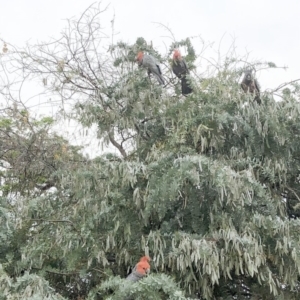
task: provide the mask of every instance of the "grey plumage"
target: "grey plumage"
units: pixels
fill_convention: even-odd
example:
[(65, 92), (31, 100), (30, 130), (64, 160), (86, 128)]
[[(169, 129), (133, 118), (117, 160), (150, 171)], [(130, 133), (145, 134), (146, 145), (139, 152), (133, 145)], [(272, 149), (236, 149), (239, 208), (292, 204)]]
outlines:
[(144, 55), (140, 58), (140, 60), (138, 56), (138, 65), (143, 67), (147, 69), (148, 70), (148, 74), (152, 73), (156, 78), (159, 83), (159, 84), (164, 85), (164, 79), (163, 79), (161, 70), (159, 64), (155, 58), (153, 56), (149, 55)]
[[(134, 283), (135, 282), (136, 282), (142, 279), (145, 275), (142, 274), (136, 271), (136, 266), (135, 266), (131, 273), (126, 277), (126, 280), (128, 280)], [(131, 300), (133, 299), (132, 296), (127, 296), (127, 297), (123, 299), (126, 300)]]
[[(126, 278), (126, 280), (128, 280), (134, 283), (140, 280), (147, 275), (150, 271), (150, 263), (149, 265), (150, 260), (151, 260), (149, 256), (144, 256), (142, 257), (141, 257), (139, 262), (136, 264), (131, 273)], [(129, 300), (133, 299), (130, 295), (129, 297), (127, 297), (123, 300)]]
[(181, 80), (181, 84), (182, 94), (185, 95), (189, 94), (193, 92), (193, 90), (190, 85), (186, 77), (187, 76), (183, 76)]
[(142, 274), (136, 271), (136, 266), (132, 271), (126, 278), (126, 280), (130, 280), (131, 281), (136, 282), (143, 278), (145, 275)]
[(175, 75), (180, 79), (182, 78), (182, 74), (183, 75), (189, 74), (189, 71), (187, 67), (186, 63), (184, 59), (178, 60), (173, 59), (172, 69)]
[(181, 56), (180, 52), (177, 50), (175, 50), (173, 57), (172, 66), (172, 70), (174, 73), (181, 81), (182, 94), (185, 95), (192, 93), (192, 88), (189, 83), (186, 77), (189, 73), (189, 71), (187, 65), (185, 61)]
[(261, 104), (260, 93), (260, 86), (258, 82), (254, 77), (252, 74), (252, 70), (246, 70), (245, 73), (244, 77), (241, 83), (241, 87), (245, 93), (248, 93), (255, 94), (255, 96), (254, 100), (257, 101), (258, 104)]

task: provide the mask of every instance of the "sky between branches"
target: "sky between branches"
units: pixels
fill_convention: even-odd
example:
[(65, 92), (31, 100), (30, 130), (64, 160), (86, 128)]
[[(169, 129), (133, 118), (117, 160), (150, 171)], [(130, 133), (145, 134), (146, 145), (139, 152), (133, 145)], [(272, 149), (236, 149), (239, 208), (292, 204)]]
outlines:
[[(114, 20), (115, 41), (122, 40), (132, 44), (138, 37), (142, 36), (164, 55), (167, 51), (169, 45), (172, 41), (170, 33), (156, 23), (160, 23), (170, 28), (177, 41), (190, 36), (196, 37), (192, 41), (196, 49), (200, 51), (202, 46), (201, 40), (211, 45), (203, 55), (209, 58), (215, 55), (218, 50), (225, 56), (230, 46), (235, 45), (237, 55), (244, 55), (249, 54), (249, 60), (273, 61), (278, 66), (287, 66), (288, 70), (278, 69), (264, 70), (256, 74), (263, 90), (277, 87), (281, 83), (300, 78), (300, 24), (299, 20), (300, 0), (254, 0), (250, 1), (240, 0), (187, 0), (183, 1), (157, 0), (112, 0), (102, 2), (103, 9), (109, 4), (108, 10), (102, 15), (102, 25), (107, 29), (111, 27), (111, 20)], [(0, 0), (0, 37), (8, 42), (22, 46), (25, 42), (46, 41), (51, 37), (57, 37), (67, 24), (65, 20), (74, 17), (79, 17), (89, 5), (95, 2), (91, 0), (25, 0)], [(197, 68), (200, 73), (203, 66), (201, 60)]]

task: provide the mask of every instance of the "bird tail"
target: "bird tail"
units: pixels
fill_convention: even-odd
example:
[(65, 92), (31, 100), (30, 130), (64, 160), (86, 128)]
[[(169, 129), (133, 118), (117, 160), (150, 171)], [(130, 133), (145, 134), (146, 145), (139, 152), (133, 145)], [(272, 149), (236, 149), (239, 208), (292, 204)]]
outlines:
[(259, 105), (262, 103), (261, 99), (259, 95), (256, 95), (254, 99)]
[(181, 80), (182, 94), (185, 95), (192, 93), (193, 90), (192, 89), (189, 83), (187, 78), (185, 77), (187, 76), (182, 76)]
[(164, 85), (165, 83), (163, 77), (159, 74), (155, 74), (154, 72), (154, 74), (156, 78), (159, 83), (159, 84)]

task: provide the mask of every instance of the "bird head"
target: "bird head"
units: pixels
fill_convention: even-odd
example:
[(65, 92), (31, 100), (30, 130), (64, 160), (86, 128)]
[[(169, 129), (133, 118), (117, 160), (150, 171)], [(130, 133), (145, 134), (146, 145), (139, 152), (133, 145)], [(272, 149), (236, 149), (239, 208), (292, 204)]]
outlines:
[(180, 61), (182, 58), (180, 51), (177, 49), (175, 49), (173, 55), (173, 60), (178, 61)]
[(136, 61), (141, 62), (144, 56), (144, 55), (143, 51), (139, 51), (136, 57)]
[(253, 79), (252, 72), (252, 71), (253, 70), (249, 69), (245, 71), (245, 76), (246, 80), (250, 81), (251, 80)]
[(144, 261), (140, 261), (136, 266), (136, 272), (137, 272), (142, 275), (145, 275), (149, 273), (150, 271), (150, 266), (148, 262)]
[(150, 262), (151, 260), (152, 259), (148, 256), (144, 256), (140, 258), (140, 262)]

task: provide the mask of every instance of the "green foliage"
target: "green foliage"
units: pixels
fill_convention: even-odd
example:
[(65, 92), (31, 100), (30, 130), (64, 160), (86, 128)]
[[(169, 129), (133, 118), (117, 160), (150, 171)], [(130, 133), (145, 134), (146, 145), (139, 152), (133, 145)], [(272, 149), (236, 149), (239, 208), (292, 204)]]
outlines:
[(3, 143), (0, 145), (1, 157), (0, 165), (2, 169), (1, 175), (2, 179), (2, 183), (0, 189), (5, 197), (10, 193), (19, 193), (22, 195), (28, 194), (38, 184), (49, 182), (55, 180), (55, 174), (59, 167), (62, 163), (67, 164), (81, 158), (78, 152), (79, 148), (69, 145), (67, 141), (61, 137), (51, 132), (52, 126), (54, 123), (54, 119), (50, 117), (44, 117), (40, 119), (35, 119), (30, 116), (28, 111), (15, 109), (13, 113), (8, 108), (3, 111), (3, 118), (1, 118), (1, 126), (5, 129), (0, 131), (0, 136)]
[[(261, 106), (253, 101), (253, 96), (243, 93), (238, 83), (241, 71), (236, 58), (228, 57), (215, 72), (215, 76), (201, 80), (191, 77), (194, 92), (186, 97), (174, 93), (173, 81), (167, 67), (162, 70), (170, 83), (165, 89), (157, 85), (134, 61), (138, 51), (143, 50), (154, 55), (166, 66), (173, 47), (186, 47), (189, 66), (196, 61), (197, 56), (189, 38), (173, 43), (167, 56), (159, 53), (141, 37), (132, 46), (122, 42), (112, 45), (109, 50), (99, 54), (100, 38), (92, 17), (88, 29), (95, 28), (94, 35), (82, 29), (83, 22), (71, 23), (69, 33), (56, 41), (54, 50), (48, 45), (32, 47), (23, 61), (29, 74), (54, 76), (51, 92), (73, 102), (73, 116), (85, 128), (96, 126), (98, 138), (117, 149), (121, 155), (105, 154), (93, 159), (83, 158), (78, 149), (51, 131), (53, 120), (47, 117), (35, 121), (26, 110), (5, 115), (0, 120), (1, 137), (5, 142), (3, 148), (1, 182), (2, 197), (0, 207), (1, 234), (0, 241), (5, 245), (0, 252), (2, 289), (24, 298), (28, 285), (32, 297), (50, 297), (52, 289), (69, 300), (84, 296), (88, 299), (122, 299), (127, 296), (136, 299), (238, 299), (298, 299), (300, 260), (299, 221), (300, 89), (296, 82), (281, 93), (283, 101), (275, 101), (271, 93), (263, 93)], [(152, 274), (136, 284), (123, 279), (140, 257), (146, 253), (152, 257)], [(56, 187), (50, 192), (40, 184)], [(87, 21), (92, 16), (86, 11)], [(66, 64), (63, 57), (69, 58)]]
[(276, 64), (272, 62), (268, 62), (268, 66), (271, 68), (276, 68)]
[(10, 119), (6, 118), (1, 118), (0, 121), (0, 128), (9, 129), (9, 128), (12, 124), (12, 121)]
[(187, 52), (187, 54), (185, 58), (187, 62), (193, 62), (197, 59), (196, 54), (194, 47), (191, 42), (190, 38), (185, 38), (187, 39), (182, 39), (184, 40), (174, 42), (171, 44), (169, 54), (171, 54), (175, 48), (184, 47), (186, 48)]
[(66, 299), (55, 292), (53, 288), (49, 287), (48, 283), (45, 279), (34, 274), (25, 273), (22, 277), (18, 277), (16, 280), (12, 280), (4, 271), (0, 263), (0, 299), (7, 300), (5, 299), (14, 300), (20, 299), (29, 300), (38, 300), (42, 299), (49, 300), (61, 300)]
[(56, 121), (51, 117), (43, 117), (43, 118), (35, 123), (37, 125), (51, 125)]
[[(164, 274), (155, 274), (147, 277), (137, 283), (133, 283), (129, 281), (122, 279), (118, 276), (118, 277), (111, 278), (105, 282), (99, 287), (90, 292), (88, 299), (89, 300), (95, 299), (96, 295), (99, 294), (107, 299), (112, 300), (135, 299), (142, 299), (157, 300), (161, 299), (180, 300), (193, 300), (190, 298), (186, 298), (181, 290), (177, 286), (171, 278), (171, 277)], [(106, 294), (111, 294), (111, 296), (105, 297)]]

